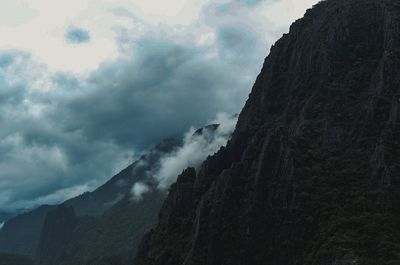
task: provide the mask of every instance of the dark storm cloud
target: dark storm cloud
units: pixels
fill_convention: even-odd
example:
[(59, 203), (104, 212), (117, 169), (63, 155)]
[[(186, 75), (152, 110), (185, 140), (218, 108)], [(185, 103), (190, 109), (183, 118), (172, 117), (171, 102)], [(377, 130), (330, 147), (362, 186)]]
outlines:
[[(116, 39), (134, 56), (128, 56), (103, 64), (84, 81), (68, 73), (59, 73), (48, 75), (26, 55), (13, 52), (0, 54), (0, 103), (0, 173), (0, 208), (31, 207), (40, 203), (54, 203), (96, 187), (131, 161), (135, 155), (166, 137), (180, 135), (192, 126), (199, 127), (213, 119), (218, 112), (237, 113), (243, 104), (259, 69), (265, 52), (264, 46), (256, 32), (242, 23), (218, 23), (221, 18), (210, 13), (207, 18), (210, 23), (215, 23), (215, 38), (210, 45), (191, 45), (169, 39), (150, 37), (132, 40), (127, 31)], [(42, 86), (50, 87), (43, 91)], [(36, 69), (37, 75), (32, 76)]]
[(81, 43), (85, 43), (90, 41), (90, 35), (88, 31), (80, 28), (72, 27), (68, 29), (65, 36), (68, 42), (73, 43), (79, 44)]
[(260, 53), (260, 48), (256, 38), (252, 32), (246, 29), (239, 26), (238, 27), (230, 26), (225, 26), (218, 29), (218, 40), (217, 44), (219, 48), (220, 54), (224, 59), (232, 63), (244, 65), (252, 63)]
[(218, 62), (205, 60), (202, 55), (202, 51), (170, 43), (165, 43), (143, 39), (139, 44), (136, 53), (138, 57), (133, 61), (107, 65), (97, 72), (90, 79), (89, 89), (84, 93), (69, 101), (65, 102), (63, 116), (68, 118), (65, 123), (68, 128), (83, 130), (87, 137), (94, 139), (113, 139), (117, 144), (135, 147), (143, 147), (160, 140), (164, 137), (176, 135), (187, 129), (191, 125), (200, 126), (222, 108), (233, 112), (233, 105), (241, 104), (241, 102), (224, 102), (223, 93), (227, 92), (225, 88), (234, 85), (229, 79), (228, 74), (218, 67)]

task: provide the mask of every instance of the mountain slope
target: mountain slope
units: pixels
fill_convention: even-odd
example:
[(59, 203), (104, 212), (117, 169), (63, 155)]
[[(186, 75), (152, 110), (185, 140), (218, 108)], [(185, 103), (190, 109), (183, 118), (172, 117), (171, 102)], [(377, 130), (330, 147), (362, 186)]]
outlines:
[(21, 256), (12, 255), (8, 254), (1, 254), (0, 252), (0, 265), (34, 265), (33, 261), (25, 257)]
[(44, 205), (26, 213), (21, 214), (7, 221), (4, 225), (2, 229), (0, 229), (0, 252), (23, 255), (29, 256), (33, 256), (35, 255), (44, 221), (46, 214), (52, 210), (55, 207), (53, 206)]
[(10, 212), (4, 211), (6, 212), (0, 211), (0, 224), (5, 222), (10, 219), (16, 216), (17, 214), (18, 216), (18, 211), (14, 212), (15, 211)]
[(155, 226), (157, 219), (157, 214), (165, 197), (165, 192), (154, 191), (145, 195), (140, 202), (135, 202), (131, 200), (130, 196), (124, 198), (108, 210), (101, 216), (96, 218), (84, 217), (79, 217), (75, 215), (72, 207), (67, 208), (64, 204), (60, 206), (49, 214), (46, 219), (41, 238), (38, 254), (38, 263), (42, 265), (50, 264), (67, 265), (97, 265), (101, 259), (109, 261), (102, 261), (106, 264), (111, 261), (116, 264), (127, 264), (134, 259), (135, 252), (142, 237)]
[[(99, 217), (106, 211), (111, 208), (130, 193), (133, 183), (147, 178), (146, 171), (158, 165), (160, 157), (164, 154), (172, 151), (180, 142), (174, 139), (166, 139), (147, 153), (138, 160), (114, 176), (107, 182), (94, 191), (85, 193), (81, 195), (66, 201), (63, 205), (73, 208), (74, 215), (86, 220), (88, 216), (95, 218)], [(46, 206), (46, 205), (17, 216), (8, 220), (0, 231), (0, 252), (9, 253), (34, 257), (37, 253), (42, 230), (45, 220), (47, 214), (56, 208), (56, 206)]]
[(215, 155), (207, 159), (198, 171), (189, 169), (179, 176), (162, 208), (157, 228), (143, 240), (136, 263), (142, 265), (195, 265), (260, 264), (279, 265), (310, 264), (321, 265), (400, 264), (400, 185), (400, 75), (400, 5), (398, 1), (372, 0), (329, 0), (320, 3), (306, 13), (305, 17), (292, 25), (289, 34), (285, 35), (273, 46), (243, 110), (231, 141)]
[[(160, 185), (176, 175), (164, 174), (182, 169), (181, 163), (175, 164), (175, 160), (184, 153), (188, 164), (197, 165), (197, 161), (201, 161), (200, 157), (205, 157), (225, 142), (231, 135), (237, 116), (232, 116), (221, 125), (217, 124), (210, 125), (195, 131), (191, 128), (181, 145), (176, 144), (175, 148), (171, 149), (170, 141), (165, 141), (108, 182), (92, 194), (86, 194), (82, 196), (68, 201), (58, 207), (47, 215), (42, 232), (37, 258), (39, 265), (96, 265), (100, 264), (115, 265), (130, 264), (134, 258), (139, 244), (144, 235), (156, 225), (159, 210), (166, 196), (166, 191)], [(93, 199), (88, 198), (88, 196), (96, 197), (98, 202), (101, 194), (106, 202), (110, 198), (119, 198), (122, 188), (126, 188), (126, 193), (101, 215), (83, 216), (76, 212), (93, 204)], [(199, 147), (200, 150), (191, 156), (189, 151), (195, 147)], [(78, 209), (72, 202), (77, 199), (81, 202)]]
[(136, 182), (144, 180), (148, 177), (146, 172), (157, 167), (160, 161), (159, 161), (162, 156), (174, 150), (181, 143), (178, 139), (170, 138), (162, 141), (139, 159), (116, 175), (104, 184), (94, 191), (85, 193), (79, 196), (66, 201), (64, 204), (67, 206), (72, 206), (76, 215), (79, 216), (100, 216), (128, 194), (130, 194), (132, 186)]
[(85, 264), (93, 259), (98, 258), (117, 256), (124, 261), (134, 255), (133, 251), (139, 243), (142, 236), (153, 227), (157, 219), (157, 214), (165, 197), (163, 192), (151, 192), (142, 201), (135, 203), (131, 200), (131, 192), (133, 184), (137, 182), (149, 182), (148, 173), (159, 167), (161, 157), (178, 146), (179, 141), (172, 139), (163, 141), (158, 145), (93, 192), (86, 193), (66, 201), (48, 214), (45, 219), (37, 252), (37, 258), (40, 265), (53, 264)]

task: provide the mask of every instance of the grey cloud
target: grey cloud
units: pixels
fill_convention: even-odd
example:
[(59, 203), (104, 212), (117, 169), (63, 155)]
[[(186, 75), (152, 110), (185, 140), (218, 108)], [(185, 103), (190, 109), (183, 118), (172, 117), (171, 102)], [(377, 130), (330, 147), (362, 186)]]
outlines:
[(219, 111), (235, 111), (242, 102), (247, 91), (233, 97), (240, 97), (234, 102), (226, 102), (226, 94), (233, 93), (227, 89), (235, 87), (235, 83), (230, 80), (230, 73), (220, 68), (222, 62), (203, 59), (203, 51), (174, 44), (148, 40), (142, 40), (137, 49), (138, 58), (133, 61), (121, 62), (118, 66), (112, 65), (106, 66), (95, 74), (90, 81), (90, 89), (64, 104), (62, 117), (68, 117), (64, 124), (69, 128), (79, 129), (91, 139), (113, 139), (117, 144), (142, 148), (160, 140), (165, 137), (177, 135), (191, 126), (200, 126)]
[(247, 5), (251, 6), (256, 5), (263, 1), (264, 0), (237, 0), (238, 2), (242, 2), (246, 4)]
[[(6, 106), (18, 104), (22, 101), (26, 92), (23, 84), (14, 80), (7, 80), (6, 76), (12, 74), (16, 70), (18, 75), (18, 70), (10, 69), (13, 65), (16, 60), (25, 60), (29, 58), (29, 55), (23, 52), (13, 51), (4, 51), (0, 53), (0, 106), (4, 107)], [(4, 111), (0, 116), (0, 117), (4, 115)]]
[(14, 62), (15, 58), (19, 53), (15, 51), (3, 51), (1, 52), (0, 53), (0, 68), (3, 70), (10, 66)]
[(78, 44), (85, 43), (90, 41), (90, 35), (88, 31), (81, 28), (73, 27), (72, 27), (67, 30), (65, 37), (68, 42)]
[[(216, 38), (208, 45), (192, 45), (189, 40), (198, 32), (196, 26), (187, 29), (188, 36), (182, 41), (167, 39), (157, 29), (149, 28), (152, 33), (139, 40), (127, 29), (122, 30), (117, 39), (127, 52), (133, 54), (102, 64), (84, 83), (70, 73), (47, 74), (46, 69), (32, 61), (28, 54), (13, 52), (0, 53), (0, 127), (0, 209), (31, 207), (41, 203), (55, 203), (96, 187), (130, 162), (148, 147), (167, 137), (180, 135), (191, 127), (202, 127), (219, 112), (237, 113), (241, 108), (264, 58), (264, 42), (257, 31), (232, 16), (223, 21), (211, 12), (202, 16), (215, 31)], [(128, 16), (132, 15), (120, 11), (116, 14)], [(51, 89), (42, 89), (43, 84)]]
[(226, 60), (237, 65), (250, 65), (255, 62), (262, 51), (259, 43), (257, 43), (257, 39), (252, 32), (244, 28), (231, 26), (232, 27), (222, 27), (218, 29), (218, 45), (221, 57)]

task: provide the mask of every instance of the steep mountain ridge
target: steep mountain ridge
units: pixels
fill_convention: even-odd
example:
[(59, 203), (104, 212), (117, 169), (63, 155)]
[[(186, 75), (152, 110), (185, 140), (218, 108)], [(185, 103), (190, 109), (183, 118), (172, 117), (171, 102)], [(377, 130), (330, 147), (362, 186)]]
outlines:
[(284, 36), (272, 47), (241, 114), (231, 141), (215, 155), (208, 158), (197, 172), (193, 169), (186, 170), (172, 187), (161, 211), (157, 228), (144, 238), (135, 265), (233, 265), (272, 264), (281, 265), (308, 264), (323, 265), (400, 264), (400, 228), (397, 224), (400, 220), (400, 145), (400, 5), (399, 1), (371, 0), (328, 0), (320, 3), (306, 13), (304, 18), (295, 22)]

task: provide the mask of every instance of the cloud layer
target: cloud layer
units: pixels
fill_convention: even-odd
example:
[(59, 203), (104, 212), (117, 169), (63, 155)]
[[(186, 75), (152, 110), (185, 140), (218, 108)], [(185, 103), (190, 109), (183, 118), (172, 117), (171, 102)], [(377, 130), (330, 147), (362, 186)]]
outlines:
[[(99, 1), (98, 5), (91, 7), (90, 11), (76, 11), (85, 5), (73, 1), (65, 10), (81, 14), (80, 20), (59, 22), (57, 13), (45, 23), (40, 4), (32, 6), (27, 2), (23, 8), (25, 15), (18, 20), (12, 19), (5, 21), (0, 29), (4, 37), (0, 48), (15, 45), (15, 49), (0, 50), (0, 162), (0, 209), (30, 208), (43, 203), (56, 203), (96, 187), (132, 161), (144, 150), (166, 137), (180, 135), (192, 126), (196, 128), (203, 126), (219, 112), (234, 113), (239, 112), (249, 92), (269, 47), (288, 26), (279, 19), (265, 17), (269, 12), (292, 7), (290, 0), (240, 1), (192, 1), (178, 0), (176, 5), (160, 6), (150, 10), (151, 3), (114, 1), (111, 9), (108, 1)], [(205, 156), (192, 157), (193, 147), (207, 149), (209, 154), (224, 141), (217, 141), (218, 145), (205, 146), (200, 141), (188, 142), (186, 147), (172, 157), (166, 158), (157, 177), (161, 186), (168, 186), (182, 166), (198, 163)], [(54, 36), (43, 36), (36, 30), (54, 22), (58, 27), (45, 32), (54, 32)], [(25, 31), (38, 33), (26, 49), (21, 45), (26, 42), (23, 35)], [(73, 35), (66, 37), (77, 42), (91, 41), (82, 45), (65, 44), (66, 30)], [(104, 14), (105, 21), (98, 21), (94, 11)], [(104, 38), (109, 39), (114, 43), (102, 42)], [(72, 31), (69, 25), (78, 25)], [(43, 7), (55, 5), (50, 2)], [(15, 30), (11, 34), (8, 26)], [(106, 61), (102, 56), (108, 56)]]

